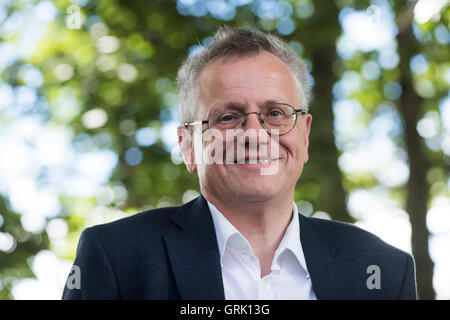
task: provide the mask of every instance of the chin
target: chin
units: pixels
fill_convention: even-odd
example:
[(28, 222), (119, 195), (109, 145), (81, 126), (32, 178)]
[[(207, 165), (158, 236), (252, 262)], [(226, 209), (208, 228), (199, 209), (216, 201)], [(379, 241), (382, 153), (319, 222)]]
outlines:
[(234, 189), (235, 196), (240, 199), (243, 200), (251, 202), (257, 202), (269, 200), (273, 198), (279, 194), (279, 192), (270, 187), (265, 188), (261, 187), (256, 187), (255, 189), (255, 185), (250, 186), (247, 188), (245, 188), (245, 185), (241, 185), (240, 188), (238, 188)]

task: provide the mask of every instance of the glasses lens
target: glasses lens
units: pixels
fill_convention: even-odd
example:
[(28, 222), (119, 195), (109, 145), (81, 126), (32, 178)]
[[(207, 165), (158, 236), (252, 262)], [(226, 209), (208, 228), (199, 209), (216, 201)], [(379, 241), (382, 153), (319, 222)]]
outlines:
[(233, 129), (237, 127), (242, 121), (243, 119), (243, 115), (240, 111), (234, 110), (223, 110), (213, 114), (210, 119), (210, 127), (215, 128), (221, 130), (229, 129)]
[(296, 118), (296, 113), (294, 108), (290, 106), (282, 104), (275, 104), (264, 109), (261, 114), (261, 117), (264, 122), (265, 129), (271, 132), (274, 130), (278, 130), (278, 134), (283, 134), (287, 132), (292, 129), (295, 124)]
[[(215, 133), (215, 138), (222, 141), (232, 141), (238, 134), (243, 129), (239, 128), (243, 121), (244, 117), (240, 111), (236, 110), (222, 110), (215, 113), (210, 117), (209, 124), (209, 128), (218, 130), (220, 131)], [(239, 129), (237, 131), (234, 129)]]

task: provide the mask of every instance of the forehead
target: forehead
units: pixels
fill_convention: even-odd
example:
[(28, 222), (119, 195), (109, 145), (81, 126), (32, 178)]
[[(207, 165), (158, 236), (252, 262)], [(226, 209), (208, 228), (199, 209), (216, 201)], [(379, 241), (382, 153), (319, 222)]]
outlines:
[(263, 104), (267, 101), (275, 101), (287, 103), (294, 105), (299, 104), (297, 89), (292, 72), (285, 62), (269, 52), (263, 52), (257, 55), (248, 57), (233, 57), (215, 61), (206, 66), (201, 72), (198, 79), (199, 93), (200, 104), (204, 105), (208, 109), (217, 108), (232, 101), (237, 102), (243, 105), (258, 105)]

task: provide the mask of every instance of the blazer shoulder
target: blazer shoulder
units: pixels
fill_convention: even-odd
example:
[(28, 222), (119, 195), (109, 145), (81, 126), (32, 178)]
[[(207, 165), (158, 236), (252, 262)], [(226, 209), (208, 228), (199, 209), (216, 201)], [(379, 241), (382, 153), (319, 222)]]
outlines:
[(320, 230), (328, 232), (331, 236), (339, 242), (343, 248), (347, 249), (346, 251), (357, 253), (375, 253), (395, 255), (399, 255), (404, 256), (405, 254), (409, 256), (410, 254), (394, 246), (389, 244), (374, 234), (355, 225), (350, 223), (338, 221), (315, 218), (308, 218)]
[(95, 225), (85, 229), (85, 232), (99, 234), (97, 233), (105, 234), (116, 233), (123, 229), (125, 225), (127, 228), (132, 227), (144, 226), (151, 229), (155, 231), (157, 230), (162, 232), (170, 227), (170, 218), (182, 207), (167, 207), (163, 208), (160, 208), (143, 211), (135, 214), (106, 223)]

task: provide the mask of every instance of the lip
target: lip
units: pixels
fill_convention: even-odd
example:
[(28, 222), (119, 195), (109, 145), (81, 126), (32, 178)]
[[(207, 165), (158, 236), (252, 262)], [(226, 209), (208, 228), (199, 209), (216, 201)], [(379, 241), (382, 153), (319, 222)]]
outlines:
[[(280, 158), (270, 159), (262, 159), (254, 160), (256, 159), (251, 159), (245, 158), (247, 159), (240, 159), (236, 160), (231, 164), (235, 164), (243, 166), (269, 166), (274, 162), (280, 160)], [(251, 160), (251, 164), (250, 162)]]

